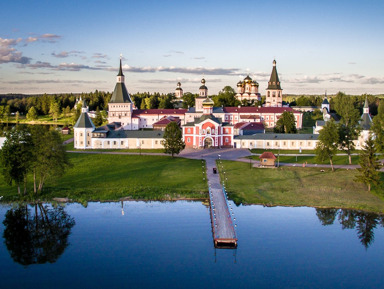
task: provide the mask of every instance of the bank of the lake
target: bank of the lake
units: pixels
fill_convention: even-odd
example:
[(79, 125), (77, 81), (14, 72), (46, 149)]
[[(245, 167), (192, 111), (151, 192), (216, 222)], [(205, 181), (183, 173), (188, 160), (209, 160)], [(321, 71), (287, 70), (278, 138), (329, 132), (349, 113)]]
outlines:
[[(227, 178), (226, 186), (230, 196), (236, 203), (251, 204), (262, 204), (270, 206), (298, 206), (323, 207), (348, 208), (375, 212), (384, 213), (384, 195), (382, 187), (376, 187), (370, 193), (363, 184), (354, 182), (357, 171), (353, 170), (338, 169), (334, 172), (329, 169), (324, 169), (324, 173), (318, 168), (303, 168), (291, 167), (269, 168), (250, 168), (249, 164), (243, 162), (223, 161), (220, 167), (222, 179)], [(384, 174), (381, 172), (381, 186), (384, 182)], [(225, 170), (225, 178), (223, 173)]]
[[(55, 198), (66, 198), (76, 201), (95, 201), (118, 200), (122, 198), (149, 200), (203, 199), (208, 197), (207, 180), (206, 182), (201, 160), (195, 160), (180, 158), (174, 158), (166, 156), (132, 155), (77, 154), (72, 152), (69, 156), (72, 165), (63, 176), (55, 182), (48, 182), (43, 193), (39, 196), (39, 200), (51, 200)], [(20, 200), (15, 186), (6, 186), (1, 175), (0, 196), (3, 196), (3, 201), (13, 201)], [(32, 194), (33, 189), (32, 178), (29, 182), (28, 191)], [(31, 200), (34, 196), (28, 195), (23, 200)]]

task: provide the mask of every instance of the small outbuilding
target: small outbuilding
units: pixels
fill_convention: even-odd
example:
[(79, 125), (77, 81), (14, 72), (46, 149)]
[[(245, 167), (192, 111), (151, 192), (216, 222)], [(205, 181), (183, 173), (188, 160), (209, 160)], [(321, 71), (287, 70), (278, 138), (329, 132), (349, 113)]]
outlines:
[(63, 135), (67, 135), (70, 134), (71, 131), (69, 127), (65, 126), (67, 127), (62, 128), (61, 132)]
[(271, 152), (264, 152), (259, 156), (260, 160), (260, 165), (263, 166), (274, 167), (275, 165), (276, 156)]

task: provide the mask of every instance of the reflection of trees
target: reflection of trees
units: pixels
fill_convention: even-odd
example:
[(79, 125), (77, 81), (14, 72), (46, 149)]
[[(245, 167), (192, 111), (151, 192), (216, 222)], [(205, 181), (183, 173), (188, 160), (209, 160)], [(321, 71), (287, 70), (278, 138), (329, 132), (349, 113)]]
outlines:
[(333, 224), (338, 210), (336, 209), (316, 209), (316, 214), (323, 226), (329, 225)]
[(338, 209), (316, 209), (316, 214), (323, 226), (333, 224), (333, 223), (337, 216), (339, 222), (342, 226), (342, 229), (352, 229), (356, 228), (358, 238), (364, 247), (367, 248), (373, 243), (374, 239), (374, 230), (379, 223), (384, 228), (384, 216), (371, 213), (350, 210)]
[(74, 219), (67, 214), (63, 207), (52, 208), (42, 204), (36, 204), (32, 206), (32, 210), (26, 205), (11, 209), (7, 211), (5, 218), (3, 222), (5, 228), (3, 236), (8, 250), (14, 261), (23, 265), (50, 263), (56, 262), (68, 245), (68, 237), (72, 228), (75, 224)]

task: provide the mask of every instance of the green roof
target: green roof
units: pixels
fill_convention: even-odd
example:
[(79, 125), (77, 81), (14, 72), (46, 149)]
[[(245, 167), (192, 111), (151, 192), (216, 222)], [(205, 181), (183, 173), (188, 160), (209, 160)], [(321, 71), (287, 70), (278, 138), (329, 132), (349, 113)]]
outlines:
[(121, 130), (117, 130), (113, 131), (109, 131), (107, 134), (107, 138), (155, 138), (162, 139), (164, 134), (164, 131), (156, 130), (145, 130), (143, 131), (139, 130), (135, 131)]
[(122, 71), (122, 62), (120, 58), (120, 64), (118, 76), (124, 76), (123, 72)]
[(80, 116), (75, 125), (74, 128), (92, 128), (94, 129), (95, 127), (92, 121), (86, 112), (82, 112)]
[(132, 103), (132, 101), (124, 83), (121, 83), (117, 82), (114, 91), (111, 98), (109, 102), (112, 103)]
[(360, 124), (364, 131), (365, 130), (369, 130), (371, 126), (372, 122), (371, 118), (370, 118), (369, 114), (366, 114), (366, 113), (362, 115), (362, 118)]
[(197, 124), (202, 122), (208, 119), (209, 119), (219, 124), (221, 124), (221, 119), (217, 118), (211, 114), (205, 114), (207, 115), (203, 115), (199, 118), (196, 118), (194, 123)]
[(276, 62), (274, 59), (273, 64), (273, 69), (271, 74), (270, 79), (268, 83), (268, 88), (266, 89), (276, 89), (281, 90), (280, 83), (276, 67)]

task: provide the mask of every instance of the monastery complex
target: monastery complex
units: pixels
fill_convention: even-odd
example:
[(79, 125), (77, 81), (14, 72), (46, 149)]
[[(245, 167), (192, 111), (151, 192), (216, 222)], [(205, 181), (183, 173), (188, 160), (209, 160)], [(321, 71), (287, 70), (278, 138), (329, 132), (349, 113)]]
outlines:
[[(286, 111), (293, 113), (297, 129), (302, 129), (303, 113), (287, 106), (282, 105), (282, 90), (276, 67), (276, 61), (274, 60), (271, 74), (266, 91), (266, 100), (264, 106), (214, 107), (214, 103), (209, 96), (205, 78), (201, 80), (198, 96), (195, 100), (195, 106), (188, 109), (137, 109), (132, 101), (125, 84), (121, 60), (114, 91), (108, 105), (108, 125), (96, 128), (88, 114), (88, 109), (84, 100), (83, 103), (82, 112), (74, 128), (74, 147), (78, 149), (158, 149), (163, 148), (163, 131), (168, 122), (175, 121), (180, 125), (186, 147), (198, 149), (207, 148), (223, 148), (232, 147), (236, 148), (283, 149), (314, 149), (316, 145), (318, 134), (321, 124), (314, 130), (315, 134), (285, 134), (265, 133), (265, 128), (273, 128), (281, 115)], [(237, 93), (235, 97), (239, 100), (260, 101), (259, 84), (248, 76), (244, 80), (237, 83)], [(174, 96), (180, 100), (183, 96), (183, 91), (178, 81)], [(323, 111), (324, 117), (329, 109), (329, 104), (325, 97)], [(359, 139), (355, 147), (359, 148), (365, 140)]]

